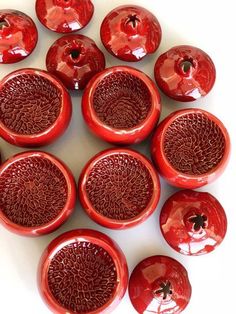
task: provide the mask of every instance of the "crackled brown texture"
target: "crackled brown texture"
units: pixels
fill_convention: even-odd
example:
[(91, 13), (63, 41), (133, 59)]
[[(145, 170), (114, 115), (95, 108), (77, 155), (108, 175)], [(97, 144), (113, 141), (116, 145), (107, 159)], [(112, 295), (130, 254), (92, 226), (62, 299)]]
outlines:
[(115, 154), (104, 158), (103, 158), (95, 164), (88, 177), (86, 184), (86, 192), (91, 203), (97, 212), (109, 218), (119, 220), (125, 220), (133, 218), (141, 213), (146, 208), (150, 201), (153, 193), (153, 182), (148, 169), (142, 162), (128, 154)]
[(110, 255), (102, 248), (92, 243), (84, 242), (75, 242), (64, 247), (54, 256), (50, 264), (48, 274), (48, 283), (51, 292), (57, 301), (65, 308), (76, 313), (86, 313), (97, 310), (109, 301), (113, 295), (117, 285), (117, 274), (114, 262)]
[(55, 219), (66, 204), (67, 196), (67, 186), (65, 178), (63, 174), (52, 162), (45, 158), (39, 157), (28, 157), (15, 162), (6, 169), (0, 176), (0, 209), (8, 219), (17, 224), (26, 227), (33, 227), (43, 225)]
[(176, 119), (166, 130), (164, 142), (164, 153), (170, 163), (177, 171), (191, 175), (199, 175), (207, 173), (215, 168), (223, 158), (225, 147), (225, 141), (224, 136), (219, 126), (205, 115), (200, 113), (187, 114)]
[(151, 96), (149, 90), (142, 80), (133, 75), (132, 75), (127, 72), (116, 72), (105, 77), (98, 85), (95, 91), (93, 99), (93, 107), (99, 119), (105, 124), (113, 128), (120, 129), (126, 129), (135, 127), (143, 121), (147, 116), (151, 107)]
[(22, 74), (7, 81), (0, 91), (0, 121), (10, 130), (19, 134), (26, 135), (39, 134), (46, 130), (55, 122), (59, 115), (61, 107), (61, 91), (47, 79), (38, 75), (34, 75)]

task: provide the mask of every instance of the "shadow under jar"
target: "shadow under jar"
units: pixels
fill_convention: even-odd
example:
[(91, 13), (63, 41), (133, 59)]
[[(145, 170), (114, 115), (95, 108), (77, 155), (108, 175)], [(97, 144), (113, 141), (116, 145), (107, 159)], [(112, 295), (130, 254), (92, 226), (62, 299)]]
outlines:
[(125, 66), (116, 66), (107, 69), (93, 77), (85, 89), (82, 99), (82, 110), (84, 119), (88, 126), (94, 134), (106, 141), (116, 144), (126, 145), (131, 144), (138, 143), (145, 139), (151, 132), (157, 123), (160, 115), (161, 107), (159, 93), (153, 81), (142, 72), (133, 68)]
[(62, 135), (68, 126), (71, 118), (72, 108), (70, 95), (62, 83), (48, 72), (36, 69), (21, 69), (11, 73), (2, 79), (0, 83), (0, 135), (11, 144), (26, 147), (35, 147), (49, 144)]
[(79, 182), (79, 195), (82, 206), (90, 217), (96, 222), (107, 228), (118, 229), (123, 229), (135, 226), (145, 221), (155, 210), (159, 201), (160, 195), (160, 184), (158, 175), (150, 161), (144, 156), (139, 153), (129, 149), (108, 149), (94, 156), (87, 164), (82, 171)]
[(84, 229), (80, 229), (67, 232), (54, 239), (45, 250), (41, 258), (38, 269), (38, 285), (41, 296), (47, 305), (54, 314), (109, 314), (115, 309), (123, 297), (126, 291), (128, 283), (128, 271), (126, 259), (122, 251), (114, 241), (103, 233), (94, 230)]
[(152, 157), (161, 175), (172, 185), (182, 188), (192, 189), (201, 187), (217, 179), (222, 173), (227, 165), (230, 153), (230, 140), (228, 132), (221, 121), (209, 112), (199, 109), (191, 108), (174, 112), (165, 118), (158, 127), (154, 135), (151, 148), (152, 152)]
[(44, 152), (36, 151), (29, 151), (12, 156), (0, 166), (0, 223), (9, 230), (20, 235), (29, 236), (38, 236), (49, 233), (60, 227), (68, 218), (71, 214), (75, 206), (76, 198), (76, 188), (74, 179), (72, 173), (66, 165), (58, 159), (52, 155)]

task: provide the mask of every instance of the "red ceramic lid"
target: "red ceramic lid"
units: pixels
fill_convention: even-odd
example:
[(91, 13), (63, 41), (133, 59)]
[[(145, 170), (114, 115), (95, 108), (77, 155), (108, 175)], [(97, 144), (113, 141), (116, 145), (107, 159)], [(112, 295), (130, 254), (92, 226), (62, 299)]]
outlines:
[(79, 186), (79, 193), (81, 204), (92, 219), (98, 223), (106, 227), (116, 229), (122, 229), (131, 227), (141, 223), (147, 219), (156, 209), (160, 196), (160, 184), (158, 176), (152, 164), (146, 157), (135, 151), (128, 149), (116, 148), (118, 149), (109, 149), (101, 152), (91, 159), (84, 168), (80, 177)]
[(12, 144), (20, 146), (31, 147), (46, 145), (52, 142), (57, 138), (64, 133), (70, 121), (72, 110), (71, 99), (69, 94), (62, 83), (57, 79), (49, 74), (48, 72), (36, 69), (22, 69), (11, 73), (5, 77), (0, 82), (0, 135), (7, 141)]
[(205, 192), (198, 192), (190, 190), (183, 190), (185, 191), (180, 191), (171, 196), (165, 203), (160, 214), (160, 225), (163, 236), (171, 247), (182, 254), (189, 255), (202, 255), (210, 252), (221, 243), (225, 236), (227, 228), (227, 219), (223, 208), (216, 198), (210, 194)]
[(101, 50), (100, 51), (93, 40), (85, 36), (81, 35), (68, 35), (62, 37), (56, 41), (50, 48), (47, 54), (46, 61), (47, 70), (51, 73), (57, 76), (64, 84), (67, 88), (73, 90), (84, 89), (87, 84), (92, 77), (100, 71), (104, 70), (105, 66), (105, 59), (104, 55)]
[(128, 281), (128, 272), (127, 263), (124, 255), (116, 243), (110, 238), (104, 234), (94, 230), (81, 229), (67, 232), (54, 239), (45, 250), (40, 261), (38, 271), (38, 286), (42, 297), (47, 305), (54, 314), (106, 314), (111, 313), (121, 300), (126, 292)]
[(18, 62), (22, 60), (32, 53), (37, 43), (38, 37), (38, 33), (35, 24), (31, 18), (25, 14), (19, 11), (15, 10), (0, 10), (0, 64), (3, 63), (5, 64)]
[(213, 181), (221, 175), (225, 168), (228, 162), (230, 150), (230, 140), (229, 135), (222, 122), (209, 112), (199, 109), (191, 108), (177, 111), (171, 114), (162, 121), (155, 132), (152, 142), (152, 157), (161, 175), (171, 184), (178, 187), (192, 189), (200, 187)]
[(12, 157), (0, 166), (0, 221), (6, 228), (15, 233), (27, 236), (39, 236), (53, 231), (59, 227), (70, 215), (74, 209), (76, 198), (76, 189), (73, 176), (67, 166), (55, 157), (45, 152), (33, 151), (23, 152)]
[(125, 145), (137, 143), (145, 139), (151, 132), (156, 125), (160, 116), (161, 106), (159, 93), (153, 81), (147, 75), (140, 71), (131, 67), (123, 66), (116, 66), (104, 70), (91, 79), (84, 92), (82, 99), (82, 110), (84, 118), (88, 126), (94, 134), (100, 137), (104, 140), (112, 143)]
[(120, 6), (111, 11), (105, 18), (102, 23), (100, 33), (102, 42), (107, 50), (112, 54), (118, 58), (125, 61), (139, 61), (147, 55), (155, 52), (160, 44), (162, 33), (160, 25), (156, 17), (149, 11), (142, 7), (134, 5), (123, 5), (125, 6)]
[(208, 94), (214, 85), (216, 76), (216, 72), (214, 64), (210, 57), (205, 52), (198, 48), (191, 46), (183, 45), (174, 47), (159, 57), (155, 65), (155, 69), (154, 70), (156, 81), (161, 90), (168, 96), (178, 101), (188, 102), (189, 101), (193, 101)]
[(191, 295), (191, 287), (186, 269), (176, 260), (166, 256), (153, 256), (145, 259), (138, 264), (131, 275), (129, 283), (129, 293), (130, 299), (134, 307), (139, 314), (177, 314), (183, 311), (189, 303)]
[(77, 31), (81, 29), (87, 25), (90, 21), (93, 15), (94, 11), (94, 6), (91, 0), (36, 0), (36, 13), (40, 22), (46, 27), (51, 30), (55, 32), (62, 33), (68, 33)]

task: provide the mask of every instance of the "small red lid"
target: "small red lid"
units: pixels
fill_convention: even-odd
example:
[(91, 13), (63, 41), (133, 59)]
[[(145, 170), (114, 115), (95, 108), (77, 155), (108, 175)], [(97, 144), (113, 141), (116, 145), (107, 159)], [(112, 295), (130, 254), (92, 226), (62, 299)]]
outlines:
[(31, 18), (25, 14), (19, 11), (15, 10), (0, 10), (0, 64), (3, 63), (5, 64), (18, 62), (24, 59), (31, 54), (35, 47), (37, 43), (38, 39), (38, 32), (35, 24)]
[(227, 220), (225, 212), (223, 208), (216, 198), (210, 194), (205, 192), (198, 192), (190, 190), (184, 190), (174, 194), (165, 202), (160, 215), (160, 225), (162, 233), (165, 239), (172, 248), (181, 253), (187, 255), (200, 255), (208, 253), (215, 249), (222, 241), (225, 236), (227, 228)]
[(162, 33), (160, 25), (156, 17), (146, 9), (142, 7), (134, 5), (123, 5), (125, 6), (120, 6), (111, 11), (105, 18), (102, 23), (100, 33), (102, 42), (107, 50), (112, 54), (118, 58), (125, 61), (139, 61), (147, 55), (155, 52), (160, 44)]
[(77, 31), (81, 29), (87, 25), (91, 19), (93, 15), (94, 11), (94, 6), (91, 0), (36, 0), (36, 13), (41, 23), (46, 27), (51, 30), (55, 32), (62, 33), (68, 33)]
[(145, 259), (136, 266), (131, 275), (129, 283), (129, 293), (130, 299), (134, 307), (139, 314), (151, 314), (156, 313), (160, 314), (181, 313), (189, 303), (191, 295), (191, 287), (186, 269), (176, 260), (166, 256), (153, 256)]

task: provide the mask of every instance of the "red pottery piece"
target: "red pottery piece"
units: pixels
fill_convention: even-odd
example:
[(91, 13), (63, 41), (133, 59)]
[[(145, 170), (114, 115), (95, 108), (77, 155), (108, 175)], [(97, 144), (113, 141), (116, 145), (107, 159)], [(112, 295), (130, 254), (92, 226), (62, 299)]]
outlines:
[(12, 144), (25, 147), (33, 147), (46, 145), (52, 142), (65, 132), (71, 118), (72, 108), (70, 95), (62, 83), (48, 72), (36, 69), (22, 69), (11, 73), (2, 79), (0, 83), (0, 135), (7, 141)]
[(93, 15), (94, 11), (94, 6), (91, 0), (36, 0), (36, 5), (35, 7), (37, 16), (40, 22), (47, 28), (55, 32), (62, 33), (69, 33), (77, 31), (81, 29), (87, 25), (90, 21)]
[(76, 188), (73, 176), (67, 166), (53, 155), (44, 152), (36, 151), (28, 151), (14, 156), (5, 161), (0, 167), (0, 223), (9, 230), (20, 235), (27, 236), (38, 236), (49, 233), (60, 227), (68, 218), (71, 214), (75, 206), (76, 198)]
[(191, 287), (186, 269), (176, 260), (166, 256), (160, 256), (156, 256), (148, 257), (139, 263), (132, 272), (129, 283), (129, 293), (130, 299), (134, 307), (139, 314), (157, 313), (160, 314), (179, 314), (185, 309), (189, 302), (191, 297)]
[(104, 55), (101, 50), (100, 51), (93, 40), (85, 36), (81, 35), (66, 35), (55, 41), (54, 43), (50, 48), (47, 54), (46, 61), (47, 70), (51, 73), (58, 77), (64, 84), (68, 89), (75, 90), (79, 90), (84, 89), (89, 81), (93, 76), (101, 71), (105, 69), (105, 59)]
[(155, 78), (160, 89), (169, 97), (177, 101), (186, 102), (194, 101), (199, 98), (206, 95), (210, 92), (214, 85), (216, 77), (216, 68), (210, 56), (200, 49), (192, 46), (182, 45), (174, 47), (163, 54), (157, 59), (154, 70)]
[(159, 178), (151, 162), (143, 155), (133, 150), (120, 148), (115, 149), (107, 149), (94, 156), (85, 166), (81, 174), (79, 182), (79, 195), (81, 204), (89, 216), (96, 222), (107, 228), (118, 229), (123, 229), (135, 226), (145, 221), (155, 210), (159, 201), (160, 195), (160, 185)]
[(230, 151), (230, 140), (228, 132), (221, 121), (209, 112), (199, 109), (192, 108), (177, 111), (171, 114), (162, 121), (155, 132), (152, 142), (152, 157), (161, 175), (171, 184), (180, 188), (195, 189), (210, 183), (218, 178), (223, 172), (228, 162)]
[(122, 60), (125, 61), (133, 62), (142, 60), (146, 55), (154, 53), (160, 45), (162, 34), (161, 27), (156, 17), (148, 10), (142, 7), (134, 5), (123, 5), (125, 6), (120, 6), (111, 11), (105, 18), (102, 23), (100, 31), (101, 39), (105, 47), (109, 53)]
[(24, 59), (30, 55), (36, 46), (38, 39), (38, 32), (35, 24), (31, 18), (27, 15), (22, 12), (15, 10), (6, 9), (4, 10), (0, 10), (0, 63), (6, 64), (15, 63), (20, 61)]
[(227, 228), (227, 218), (224, 209), (216, 198), (210, 194), (205, 192), (198, 192), (191, 190), (183, 190), (174, 194), (165, 202), (160, 215), (160, 225), (162, 233), (165, 239), (171, 247), (180, 253), (187, 255), (200, 255), (208, 253), (214, 250), (223, 240), (225, 236)]
[(82, 110), (84, 119), (91, 131), (96, 135), (106, 141), (116, 144), (128, 145), (140, 142), (146, 138), (151, 132), (157, 123), (160, 115), (161, 107), (159, 93), (153, 81), (142, 72), (133, 68), (125, 66), (117, 66), (106, 69), (92, 78), (85, 90), (82, 99)]
[(45, 250), (40, 261), (38, 271), (38, 285), (41, 296), (47, 305), (54, 314), (78, 314), (82, 313), (95, 314), (107, 314), (112, 312), (122, 299), (126, 291), (128, 282), (128, 271), (126, 259), (123, 253), (116, 243), (106, 235), (98, 231), (86, 229), (80, 229), (67, 232), (54, 239)]

